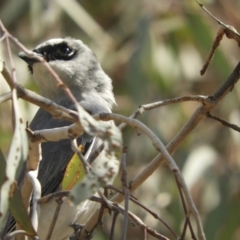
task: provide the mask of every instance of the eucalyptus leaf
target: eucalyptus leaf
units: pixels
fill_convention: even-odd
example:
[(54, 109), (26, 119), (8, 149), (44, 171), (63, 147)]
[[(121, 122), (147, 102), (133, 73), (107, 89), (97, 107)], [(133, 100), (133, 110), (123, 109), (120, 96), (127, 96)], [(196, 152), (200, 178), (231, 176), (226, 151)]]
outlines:
[(63, 191), (66, 190), (71, 190), (74, 185), (75, 185), (83, 179), (86, 174), (84, 170), (84, 168), (82, 162), (79, 158), (77, 154), (75, 153), (68, 164), (68, 165), (65, 171), (62, 183), (62, 187), (61, 185)]
[(13, 194), (10, 198), (9, 201), (9, 205), (10, 211), (14, 218), (22, 229), (26, 231), (28, 236), (35, 236), (36, 234), (36, 233), (31, 223), (30, 219), (22, 201), (20, 190), (16, 187), (15, 188)]
[(1, 189), (1, 194), (0, 217), (0, 227), (6, 216), (8, 208), (9, 208), (9, 197), (11, 194), (11, 187), (14, 186), (16, 178), (16, 173), (19, 168), (20, 164), (21, 166), (24, 161), (26, 161), (28, 149), (28, 143), (27, 136), (25, 130), (25, 126), (23, 120), (21, 116), (17, 98), (16, 89), (12, 89), (12, 98), (14, 114), (15, 124), (14, 128), (14, 132), (9, 152), (6, 163), (7, 163), (6, 168), (6, 180), (2, 186)]

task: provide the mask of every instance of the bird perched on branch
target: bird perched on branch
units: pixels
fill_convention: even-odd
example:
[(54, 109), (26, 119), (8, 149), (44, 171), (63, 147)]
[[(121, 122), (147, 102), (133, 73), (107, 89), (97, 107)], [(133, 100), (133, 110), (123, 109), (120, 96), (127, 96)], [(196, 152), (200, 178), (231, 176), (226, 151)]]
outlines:
[[(104, 112), (110, 112), (115, 101), (112, 89), (112, 84), (111, 80), (102, 69), (95, 55), (82, 41), (71, 38), (60, 38), (49, 40), (37, 46), (32, 51), (44, 58), (58, 75), (63, 82), (70, 90), (76, 99), (84, 109), (92, 115)], [(69, 139), (65, 139), (57, 142), (48, 142), (42, 143), (42, 159), (40, 163), (38, 177), (42, 187), (42, 196), (58, 191), (60, 187), (66, 167), (73, 154), (71, 147), (71, 143)], [(31, 58), (22, 52), (18, 56), (26, 62), (35, 82), (38, 85), (41, 95), (69, 109), (76, 109), (74, 103), (57, 83), (53, 76), (45, 66), (35, 58)], [(75, 208), (71, 208), (68, 204), (62, 206), (55, 226), (51, 236), (51, 240), (69, 239), (74, 230), (68, 225), (74, 223), (84, 224), (99, 206), (97, 203), (87, 200)], [(50, 129), (70, 125), (69, 122), (56, 119), (53, 118), (51, 114), (41, 109), (39, 109), (30, 125), (30, 129), (34, 130)], [(54, 201), (46, 209), (42, 206), (38, 232), (39, 239), (46, 239), (49, 226), (53, 217), (53, 210), (50, 214), (49, 209), (57, 207)], [(84, 154), (92, 144), (97, 144), (93, 141), (93, 137), (83, 133), (78, 139), (78, 144), (84, 146)], [(97, 165), (101, 159), (96, 159), (95, 161)]]

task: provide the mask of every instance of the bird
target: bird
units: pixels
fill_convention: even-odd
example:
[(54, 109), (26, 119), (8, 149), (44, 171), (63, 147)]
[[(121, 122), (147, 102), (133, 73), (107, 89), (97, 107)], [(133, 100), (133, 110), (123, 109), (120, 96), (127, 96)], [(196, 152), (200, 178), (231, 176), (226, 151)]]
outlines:
[[(35, 47), (32, 51), (33, 52), (44, 59), (58, 75), (63, 82), (70, 90), (77, 101), (88, 113), (92, 115), (104, 112), (108, 114), (116, 103), (113, 92), (112, 80), (103, 70), (96, 56), (91, 49), (80, 40), (69, 37), (64, 38), (56, 38), (48, 40)], [(41, 184), (43, 197), (59, 190), (62, 182), (65, 170), (73, 154), (70, 139), (65, 139), (57, 142), (46, 142), (41, 144), (42, 152), (42, 159), (39, 167), (38, 178)], [(31, 75), (39, 89), (39, 93), (43, 96), (64, 107), (72, 110), (76, 110), (75, 104), (58, 85), (53, 76), (40, 60), (32, 58), (23, 52), (19, 52), (19, 57), (27, 63)], [(62, 205), (57, 221), (51, 236), (51, 240), (64, 240), (69, 238), (74, 230), (68, 225), (73, 223), (83, 224), (94, 212), (100, 205), (88, 199), (75, 208), (71, 208), (68, 203)], [(40, 108), (31, 122), (29, 127), (32, 131), (67, 126), (71, 124), (70, 122), (53, 118), (51, 114)], [(56, 203), (53, 201), (46, 206), (42, 205), (38, 231), (37, 233), (40, 239), (46, 239), (50, 222), (46, 219), (52, 219), (53, 215), (50, 216), (50, 210), (56, 208)], [(97, 144), (93, 136), (84, 133), (77, 139), (77, 143), (84, 146), (84, 154), (92, 144)], [(96, 164), (102, 164), (96, 158)], [(100, 159), (101, 153), (98, 157)]]

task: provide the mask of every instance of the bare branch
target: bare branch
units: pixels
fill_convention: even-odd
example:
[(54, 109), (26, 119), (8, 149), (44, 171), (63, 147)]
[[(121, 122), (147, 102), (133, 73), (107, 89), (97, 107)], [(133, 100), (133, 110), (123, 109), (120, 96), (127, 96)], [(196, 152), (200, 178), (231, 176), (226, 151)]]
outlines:
[(27, 235), (27, 233), (23, 230), (16, 230), (12, 232), (7, 234), (4, 238), (3, 240), (10, 240), (19, 234), (23, 235), (23, 233), (26, 237)]
[(50, 240), (51, 238), (52, 233), (54, 229), (57, 219), (59, 215), (60, 210), (63, 202), (62, 197), (59, 197), (55, 199), (55, 200), (57, 204), (53, 217), (51, 224), (48, 230), (48, 234), (47, 235), (46, 240)]
[(2, 103), (6, 101), (11, 100), (12, 96), (12, 93), (10, 92), (6, 92), (8, 93), (5, 93), (1, 95), (0, 96), (0, 103)]
[(208, 67), (216, 49), (219, 46), (222, 39), (225, 34), (229, 39), (234, 39), (238, 44), (239, 47), (240, 45), (240, 35), (237, 31), (233, 26), (227, 25), (221, 21), (217, 18), (209, 11), (197, 0), (196, 1), (201, 8), (210, 16), (215, 20), (216, 20), (219, 25), (220, 25), (220, 29), (218, 31), (215, 39), (213, 43), (210, 51), (205, 61), (204, 65), (200, 71), (200, 74), (203, 75), (206, 71)]
[[(130, 200), (144, 209), (153, 216), (153, 217), (161, 222), (173, 235), (177, 240), (178, 238), (178, 237), (176, 233), (174, 231), (161, 217), (139, 202), (134, 196), (130, 195)], [(114, 186), (110, 185), (108, 186), (107, 186), (104, 188), (112, 189), (119, 193), (120, 194), (124, 195), (123, 192), (115, 188)]]
[[(186, 102), (191, 101), (198, 102), (204, 104), (206, 104), (208, 100), (208, 96), (196, 95), (192, 96), (186, 96), (169, 99), (164, 100), (152, 103), (142, 105), (129, 117), (132, 118), (137, 118), (141, 115), (146, 111), (152, 110), (160, 107), (182, 102)], [(123, 129), (126, 125), (125, 123), (121, 123), (119, 126), (120, 129)]]
[(114, 231), (116, 223), (117, 218), (119, 214), (119, 212), (115, 211), (114, 212), (112, 219), (112, 223), (111, 227), (109, 240), (114, 240)]
[(81, 162), (83, 167), (86, 174), (88, 173), (90, 168), (91, 168), (91, 165), (87, 162), (85, 158), (82, 154), (77, 145), (76, 138), (71, 141), (72, 149), (78, 156), (78, 157)]
[(38, 201), (39, 204), (44, 204), (50, 201), (51, 199), (56, 198), (66, 197), (69, 196), (70, 192), (71, 191), (58, 191), (60, 192), (55, 192), (51, 194), (49, 194), (40, 198)]
[(209, 113), (208, 112), (207, 117), (215, 120), (219, 122), (223, 125), (228, 127), (236, 131), (240, 132), (240, 127), (238, 125), (230, 123), (227, 121), (211, 114), (212, 113)]
[(123, 222), (122, 233), (121, 240), (125, 240), (127, 235), (128, 217), (129, 202), (130, 194), (127, 177), (126, 160), (127, 147), (125, 147), (124, 146), (123, 151), (121, 162), (122, 176), (121, 175), (122, 189), (123, 193), (125, 196), (125, 202), (124, 207), (125, 209)]
[(31, 142), (36, 143), (40, 143), (50, 141), (58, 141), (62, 139), (67, 139), (70, 137), (76, 137), (80, 136), (83, 132), (82, 126), (78, 123), (74, 123), (69, 126), (61, 127), (60, 128), (46, 129), (34, 131), (34, 132), (29, 129), (27, 129), (28, 134), (31, 141)]
[[(128, 215), (129, 219), (137, 225), (144, 231), (146, 230), (149, 234), (161, 240), (169, 240), (169, 239), (150, 228), (145, 224), (144, 224), (142, 220), (134, 214), (132, 212), (128, 211)], [(121, 213), (123, 216), (125, 212), (125, 208), (118, 204), (108, 200), (100, 191), (99, 193), (101, 197), (102, 198), (96, 198), (98, 197), (91, 198), (92, 200), (105, 204), (106, 207), (117, 213)]]

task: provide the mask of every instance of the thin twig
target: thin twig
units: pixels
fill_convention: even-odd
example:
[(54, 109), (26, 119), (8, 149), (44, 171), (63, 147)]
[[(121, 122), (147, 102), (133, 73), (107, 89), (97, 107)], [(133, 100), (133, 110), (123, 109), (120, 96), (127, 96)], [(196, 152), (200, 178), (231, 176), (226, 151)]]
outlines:
[(12, 96), (12, 92), (9, 92), (5, 93), (1, 95), (0, 96), (0, 103), (2, 103), (6, 101), (11, 100)]
[(56, 198), (66, 197), (69, 196), (70, 192), (71, 191), (66, 190), (68, 191), (63, 191), (55, 192), (51, 194), (49, 194), (43, 197), (38, 200), (38, 204), (44, 204), (50, 201), (51, 199)]
[(3, 60), (2, 65), (3, 63), (3, 68), (1, 72), (2, 75), (6, 81), (10, 88), (11, 89), (13, 89), (14, 85), (13, 80), (11, 73), (6, 66), (5, 62)]
[[(227, 25), (220, 20), (216, 17), (208, 10), (206, 10), (208, 9), (204, 7), (204, 5), (197, 0), (196, 1), (201, 8), (210, 16), (215, 20), (216, 20), (218, 24), (226, 28), (231, 28), (231, 26)], [(235, 32), (236, 35), (238, 35), (239, 39), (240, 37), (239, 33)], [(233, 32), (233, 29), (229, 29), (232, 30)]]
[(58, 197), (60, 198), (56, 198), (57, 205), (54, 213), (52, 221), (48, 230), (48, 233), (46, 237), (46, 240), (50, 240), (55, 226), (60, 210), (63, 202), (62, 197)]
[(223, 125), (228, 127), (236, 131), (240, 132), (240, 127), (238, 125), (230, 123), (227, 121), (211, 114), (212, 113), (209, 113), (208, 112), (207, 117), (215, 120), (219, 122)]
[(0, 42), (4, 40), (7, 36), (5, 32), (1, 37), (0, 40)]
[(123, 193), (125, 196), (125, 202), (124, 207), (125, 209), (123, 223), (121, 240), (125, 240), (127, 235), (128, 219), (129, 200), (130, 196), (130, 195), (128, 183), (127, 177), (126, 160), (127, 147), (125, 147), (124, 146), (123, 151), (121, 162), (122, 176), (121, 174), (122, 189)]
[[(198, 95), (191, 95), (193, 96), (189, 96), (177, 97), (172, 99), (168, 99), (147, 104), (141, 105), (134, 113), (129, 116), (129, 118), (137, 118), (141, 115), (146, 111), (152, 110), (160, 107), (182, 102), (186, 102), (191, 101), (198, 102), (203, 104), (207, 103), (208, 99), (208, 96)], [(119, 126), (120, 129), (122, 129), (128, 124), (124, 123), (121, 123)]]
[(185, 219), (182, 232), (180, 240), (181, 238), (181, 240), (185, 239), (185, 235), (187, 230), (187, 227), (189, 222), (189, 218), (187, 217), (185, 217)]
[(83, 131), (84, 131), (80, 123), (77, 122), (70, 125), (56, 128), (49, 129), (45, 129), (33, 131), (31, 129), (27, 128), (26, 130), (29, 138), (32, 143), (41, 143), (51, 141), (56, 141), (54, 142), (64, 139), (74, 138), (72, 137), (76, 138), (81, 135), (82, 135)]
[[(7, 55), (8, 55), (10, 62), (11, 70), (12, 82), (13, 80), (11, 88), (13, 88), (11, 89), (15, 88), (15, 85), (17, 82), (16, 70), (13, 59), (10, 46), (9, 40), (9, 36), (5, 38), (6, 43)], [(2, 24), (0, 20), (0, 26), (3, 27), (1, 28), (6, 30)]]
[[(185, 215), (185, 219), (187, 219), (186, 224), (187, 222), (187, 227), (188, 225), (191, 233), (192, 239), (197, 239), (194, 233), (191, 222), (189, 218), (189, 214), (187, 210), (187, 208), (184, 197), (181, 187), (180, 182), (179, 184), (178, 179), (176, 175), (175, 176), (175, 172), (173, 172), (174, 177), (177, 184), (177, 186), (179, 190), (181, 200)], [(183, 237), (185, 234), (186, 229), (183, 228), (182, 235), (181, 234), (181, 239), (184, 239), (184, 237)]]
[(3, 240), (9, 240), (13, 238), (19, 234), (25, 234), (23, 235), (27, 236), (27, 232), (23, 230), (16, 230), (12, 232), (7, 234), (4, 238)]
[(76, 138), (72, 140), (71, 143), (72, 150), (77, 154), (79, 159), (81, 162), (84, 169), (84, 172), (87, 174), (88, 173), (90, 168), (91, 168), (91, 165), (87, 162), (85, 158), (82, 154), (78, 147), (77, 146), (77, 142)]
[(197, 0), (196, 1), (201, 8), (211, 17), (215, 20), (217, 21), (217, 22), (220, 26), (220, 28), (209, 52), (204, 65), (200, 71), (200, 74), (203, 75), (206, 71), (217, 47), (219, 46), (222, 39), (225, 34), (229, 39), (234, 39), (238, 44), (239, 47), (240, 45), (240, 35), (234, 27), (226, 24), (221, 21), (216, 17), (209, 11)]
[(115, 239), (114, 236), (114, 231), (116, 223), (117, 218), (119, 214), (119, 212), (115, 211), (114, 212), (112, 219), (112, 223), (110, 233), (109, 240), (111, 240)]
[(207, 56), (203, 66), (201, 70), (200, 69), (200, 74), (203, 75), (206, 71), (213, 57), (214, 53), (219, 45), (220, 45), (221, 40), (222, 40), (225, 33), (223, 28), (220, 28), (218, 31), (211, 48)]
[(147, 240), (147, 230), (145, 229), (143, 230), (144, 234), (144, 240)]
[[(157, 239), (164, 240), (169, 240), (168, 238), (159, 233), (153, 229), (149, 227), (144, 223), (143, 222), (141, 219), (131, 212), (129, 210), (128, 214), (129, 218), (143, 230), (145, 230), (151, 235), (157, 238)], [(120, 205), (115, 203), (114, 206), (117, 207), (118, 211), (120, 211), (123, 215), (124, 213), (124, 208)]]
[[(143, 230), (145, 230), (151, 235), (161, 240), (170, 240), (164, 236), (160, 234), (156, 231), (154, 229), (150, 228), (145, 224), (144, 224), (142, 220), (134, 214), (132, 212), (128, 211), (128, 215), (129, 219), (137, 225)], [(125, 211), (124, 207), (116, 203), (114, 203), (110, 201), (104, 197), (99, 198), (95, 196), (94, 196), (90, 198), (92, 199), (90, 200), (96, 201), (100, 203), (104, 204), (113, 211), (122, 214), (123, 216)], [(101, 194), (102, 196), (102, 193)]]
[(93, 163), (95, 159), (98, 159), (96, 158), (100, 155), (104, 148), (104, 144), (101, 144), (96, 150), (95, 148), (95, 152), (94, 150), (90, 155), (87, 160), (89, 163), (90, 164), (92, 164)]
[[(105, 207), (104, 204), (101, 204), (100, 211), (98, 218), (98, 221), (97, 222), (101, 229), (103, 228), (103, 224), (102, 219), (104, 215), (104, 211)], [(94, 195), (93, 197), (95, 197)]]
[[(152, 211), (144, 205), (137, 200), (134, 196), (130, 195), (130, 200), (145, 210), (149, 213), (156, 219), (160, 221), (169, 231), (173, 234), (174, 238), (178, 239), (179, 238), (172, 228), (158, 215), (154, 212)], [(120, 194), (122, 194), (124, 193), (113, 186), (111, 185), (107, 185), (109, 186), (105, 186), (105, 188), (113, 189), (114, 190)]]

